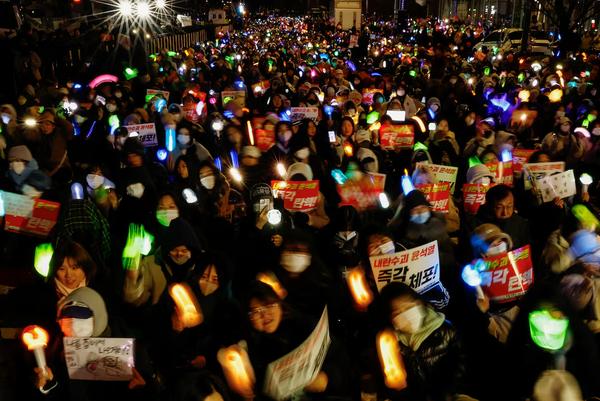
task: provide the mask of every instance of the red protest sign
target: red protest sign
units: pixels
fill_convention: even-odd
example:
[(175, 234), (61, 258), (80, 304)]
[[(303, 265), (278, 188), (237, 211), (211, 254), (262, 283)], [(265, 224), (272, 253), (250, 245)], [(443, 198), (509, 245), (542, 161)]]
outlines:
[(388, 123), (381, 126), (379, 133), (381, 148), (387, 150), (392, 150), (402, 148), (411, 148), (414, 143), (414, 126), (409, 124), (392, 124)]
[(464, 211), (468, 214), (474, 215), (477, 214), (478, 210), (481, 205), (485, 203), (485, 195), (491, 186), (484, 185), (478, 184), (464, 184), (462, 189), (463, 193), (463, 203)]
[(496, 184), (504, 184), (509, 186), (513, 186), (513, 175), (512, 160), (507, 162), (503, 162), (493, 163), (486, 164), (492, 174), (494, 175)]
[(512, 151), (513, 157), (513, 173), (521, 173), (523, 169), (523, 165), (528, 162), (530, 156), (536, 151), (533, 149), (521, 149), (517, 148)]
[(417, 189), (424, 193), (427, 199), (431, 205), (433, 212), (448, 213), (449, 209), (450, 183), (446, 182), (441, 183), (433, 184), (425, 184), (417, 185), (416, 188)]
[(46, 238), (57, 221), (60, 209), (60, 203), (50, 201), (41, 199), (32, 199), (26, 196), (7, 192), (1, 192), (0, 194), (4, 203), (5, 213), (5, 231), (35, 235)]
[(510, 252), (485, 259), (486, 271), (480, 272), (482, 280), (482, 288), (485, 294), (493, 301), (502, 303), (510, 301), (515, 298), (524, 295), (532, 284), (534, 279), (533, 266), (531, 258), (530, 246), (527, 245)]
[(283, 199), (285, 209), (292, 211), (308, 211), (316, 208), (316, 206), (319, 196), (319, 180), (307, 181), (278, 181), (274, 180), (272, 183), (273, 192), (277, 195), (275, 196)]
[(263, 152), (265, 152), (271, 148), (275, 143), (275, 136), (274, 125), (270, 123), (265, 123), (267, 118), (263, 117), (256, 117), (252, 119), (252, 124), (254, 136), (255, 145)]
[(369, 174), (363, 174), (360, 179), (356, 180), (352, 179), (347, 180), (344, 184), (337, 184), (337, 190), (341, 200), (340, 206), (348, 205), (352, 206), (359, 211), (377, 207), (380, 193), (384, 192), (386, 174), (381, 174), (371, 173)]

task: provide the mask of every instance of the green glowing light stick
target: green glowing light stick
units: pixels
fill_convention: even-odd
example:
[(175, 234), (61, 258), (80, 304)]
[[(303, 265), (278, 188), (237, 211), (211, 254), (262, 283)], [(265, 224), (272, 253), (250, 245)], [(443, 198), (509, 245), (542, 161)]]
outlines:
[(34, 256), (34, 265), (36, 272), (42, 276), (42, 277), (47, 278), (50, 268), (50, 262), (53, 255), (53, 249), (52, 244), (48, 243), (43, 243), (36, 246)]
[(566, 317), (562, 318), (555, 318), (546, 310), (537, 310), (529, 313), (529, 324), (532, 341), (541, 348), (552, 351), (560, 350), (564, 347), (569, 325), (569, 321)]

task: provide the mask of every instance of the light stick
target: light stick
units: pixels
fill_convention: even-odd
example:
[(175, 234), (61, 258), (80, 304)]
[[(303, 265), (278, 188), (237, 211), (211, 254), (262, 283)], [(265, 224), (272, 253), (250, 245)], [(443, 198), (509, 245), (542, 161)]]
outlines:
[(277, 173), (281, 176), (280, 177), (285, 179), (286, 175), (286, 169), (283, 163), (277, 163), (276, 166)]
[(37, 366), (41, 369), (46, 377), (48, 376), (47, 367), (44, 349), (46, 348), (49, 340), (49, 336), (46, 330), (39, 326), (35, 325), (30, 325), (23, 330), (22, 337), (22, 341), (27, 347), (29, 351), (33, 351)]
[(387, 209), (390, 205), (389, 199), (385, 192), (383, 192), (378, 195), (380, 205), (383, 209)]
[(364, 270), (361, 267), (357, 267), (348, 272), (346, 280), (356, 306), (361, 310), (366, 310), (367, 308), (373, 300), (373, 294), (368, 285), (366, 279)]
[(227, 348), (220, 349), (217, 354), (217, 358), (224, 372), (225, 377), (231, 389), (242, 396), (248, 398), (252, 397), (254, 394), (255, 375), (247, 353), (244, 349), (237, 345), (234, 345)]
[(463, 269), (461, 276), (465, 283), (472, 287), (474, 287), (477, 293), (477, 299), (485, 299), (481, 286), (482, 281), (480, 273), (473, 265), (467, 264)]
[(562, 349), (565, 344), (569, 326), (569, 320), (565, 317), (553, 317), (551, 313), (547, 310), (538, 310), (530, 312), (529, 316), (529, 321), (530, 333), (532, 340), (536, 345), (545, 350), (554, 351)]
[(592, 184), (593, 180), (592, 176), (586, 173), (583, 173), (580, 177), (579, 179), (582, 185), (582, 191), (583, 193), (587, 193), (588, 191), (588, 186)]
[(192, 291), (186, 283), (174, 283), (169, 288), (169, 294), (174, 301), (179, 319), (185, 328), (195, 327), (203, 322), (203, 315), (197, 300)]
[(247, 121), (247, 129), (249, 137), (250, 145), (253, 146), (254, 146), (254, 137), (252, 128), (251, 123), (250, 121)]
[(169, 152), (173, 152), (175, 148), (175, 137), (176, 137), (174, 128), (167, 128), (166, 131), (166, 147)]
[(379, 359), (383, 372), (386, 386), (392, 389), (401, 390), (407, 386), (406, 373), (395, 334), (391, 329), (387, 329), (378, 333), (377, 338), (377, 350)]
[(52, 258), (53, 254), (53, 248), (51, 243), (43, 243), (36, 246), (34, 256), (34, 267), (37, 273), (46, 278), (48, 275), (50, 268), (50, 262)]
[(401, 178), (401, 186), (403, 190), (404, 195), (406, 196), (415, 189), (411, 179), (408, 173), (407, 169), (404, 169), (404, 174)]

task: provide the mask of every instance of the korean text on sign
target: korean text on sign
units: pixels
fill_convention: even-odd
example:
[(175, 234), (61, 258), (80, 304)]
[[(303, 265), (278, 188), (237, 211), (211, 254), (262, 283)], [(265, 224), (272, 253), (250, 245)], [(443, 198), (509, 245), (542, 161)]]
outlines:
[(363, 174), (359, 180), (350, 179), (342, 184), (337, 184), (336, 187), (341, 199), (339, 206), (350, 205), (359, 211), (377, 207), (379, 200), (379, 194), (384, 191), (386, 174), (370, 173), (368, 174)]
[(68, 337), (63, 337), (65, 359), (70, 379), (77, 380), (118, 381), (129, 381), (132, 377), (132, 369), (134, 366), (134, 338), (104, 338), (96, 337), (90, 338)]
[(0, 198), (4, 207), (5, 219), (5, 231), (29, 234), (44, 237), (48, 235), (57, 222), (60, 209), (60, 203), (50, 201), (41, 199), (32, 199), (27, 196), (8, 192), (0, 191)]
[(291, 396), (300, 391), (314, 380), (320, 371), (328, 350), (330, 343), (327, 306), (325, 308), (317, 325), (311, 334), (303, 343), (290, 353), (270, 363), (267, 368), (265, 376), (264, 389), (265, 394), (276, 400), (280, 400), (287, 399)]
[(485, 204), (485, 196), (487, 192), (491, 186), (487, 185), (475, 184), (464, 184), (462, 189), (463, 193), (463, 203), (464, 211), (469, 214), (476, 215), (481, 205)]
[(532, 182), (546, 176), (565, 171), (565, 162), (548, 162), (546, 163), (527, 163), (523, 165), (524, 183), (524, 187), (527, 191), (532, 188)]
[(455, 185), (458, 172), (458, 167), (432, 164), (424, 162), (420, 162), (416, 164), (416, 168), (428, 170), (433, 175), (435, 179), (438, 183), (442, 182), (446, 182), (450, 183), (450, 193), (453, 194), (454, 192)]
[(319, 196), (319, 180), (315, 180), (311, 181), (272, 181), (272, 187), (276, 196), (284, 200), (284, 206), (287, 210), (294, 211), (308, 211), (316, 208)]
[(405, 148), (411, 148), (414, 143), (414, 126), (410, 124), (395, 124), (387, 123), (382, 125), (379, 132), (380, 142), (382, 149), (391, 150)]
[(147, 124), (143, 124), (129, 125), (125, 127), (129, 133), (136, 132), (138, 133), (138, 138), (144, 147), (150, 147), (158, 145), (156, 130), (154, 123), (149, 123)]
[(297, 121), (305, 119), (309, 119), (317, 123), (318, 117), (318, 111), (319, 111), (317, 107), (291, 107), (290, 112), (291, 110), (291, 121)]
[(521, 173), (523, 169), (523, 165), (528, 162), (529, 158), (535, 151), (535, 149), (527, 149), (515, 148), (512, 153), (513, 157), (513, 173)]
[(529, 244), (513, 251), (490, 258), (485, 259), (486, 270), (480, 273), (482, 280), (482, 288), (484, 292), (492, 301), (499, 302), (507, 302), (526, 293), (533, 282), (534, 276)]
[(495, 183), (498, 184), (504, 184), (509, 186), (513, 186), (513, 175), (512, 161), (502, 162), (485, 164), (493, 175)]
[(439, 266), (439, 254), (437, 240), (424, 245), (390, 255), (383, 255), (370, 257), (371, 268), (379, 291), (386, 285), (391, 282), (401, 282), (406, 284), (419, 293), (423, 293), (438, 284), (440, 275)]
[(416, 188), (417, 189), (424, 193), (427, 199), (431, 205), (433, 211), (443, 213), (448, 213), (449, 209), (450, 184), (446, 182), (445, 183), (431, 184), (427, 184), (417, 185)]

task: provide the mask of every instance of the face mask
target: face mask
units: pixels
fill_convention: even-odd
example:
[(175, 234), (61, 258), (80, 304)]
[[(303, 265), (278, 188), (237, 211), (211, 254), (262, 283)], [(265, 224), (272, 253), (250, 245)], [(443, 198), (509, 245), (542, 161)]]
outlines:
[(181, 134), (177, 135), (177, 141), (182, 145), (186, 145), (189, 143), (191, 139), (189, 135), (188, 135)]
[(309, 157), (310, 153), (309, 149), (307, 148), (303, 148), (295, 152), (295, 156), (299, 159), (303, 160)]
[(476, 182), (474, 183), (483, 185), (488, 186), (491, 184), (491, 178), (489, 177), (483, 177), (474, 181)]
[(405, 95), (405, 90), (401, 89), (399, 90), (397, 90), (397, 95), (401, 97)]
[(218, 288), (218, 284), (216, 284), (204, 279), (200, 279), (199, 281), (199, 285), (201, 292), (204, 296), (207, 296), (215, 292)]
[(214, 175), (209, 175), (211, 176), (207, 176), (200, 179), (200, 182), (203, 187), (209, 190), (213, 189), (215, 185), (216, 180)]
[(283, 133), (278, 134), (279, 137), (281, 141), (285, 143), (289, 141), (290, 140), (292, 136), (292, 132), (288, 130)]
[(117, 110), (117, 106), (114, 104), (108, 104), (106, 107), (107, 111), (111, 113), (113, 113)]
[(395, 246), (392, 240), (387, 242), (379, 246), (379, 251), (380, 249), (381, 254), (391, 254), (395, 253)]
[(301, 273), (307, 269), (310, 265), (311, 261), (311, 255), (296, 253), (283, 252), (281, 256), (280, 263), (283, 268), (287, 271), (291, 273)]
[(9, 123), (11, 119), (10, 115), (6, 114), (7, 113), (2, 113), (1, 117), (4, 124), (8, 124)]
[(594, 128), (592, 131), (592, 134), (596, 136), (600, 136), (600, 127), (596, 127), (598, 128)]
[(395, 329), (398, 331), (406, 333), (416, 333), (421, 328), (424, 316), (424, 311), (422, 305), (415, 305), (409, 309), (399, 314), (393, 318), (392, 323)]
[(168, 209), (164, 210), (157, 210), (156, 213), (156, 217), (158, 222), (162, 225), (166, 227), (170, 225), (171, 221), (179, 217), (179, 214), (177, 209)]
[(42, 194), (42, 192), (37, 190), (37, 189), (32, 186), (25, 184), (23, 186), (21, 190), (23, 194), (30, 197), (31, 198), (39, 198)]
[(410, 216), (410, 221), (416, 224), (425, 224), (429, 219), (431, 214), (428, 210), (427, 212), (425, 212), (413, 215)]
[(15, 174), (20, 175), (22, 174), (26, 167), (25, 162), (21, 161), (12, 161), (14, 162), (10, 162), (10, 168)]
[(346, 242), (351, 240), (352, 239), (357, 236), (357, 232), (355, 231), (341, 231), (336, 234), (337, 237)]
[(127, 195), (139, 199), (143, 196), (145, 188), (143, 184), (139, 183), (135, 183), (128, 186), (127, 185), (126, 191)]
[(565, 116), (565, 111), (557, 111), (556, 114), (557, 117), (561, 117)]
[(92, 174), (87, 174), (86, 179), (87, 183), (90, 188), (95, 189), (99, 188), (104, 182), (104, 177), (100, 175)]
[(180, 266), (186, 263), (191, 259), (191, 255), (186, 254), (185, 256), (175, 257), (170, 256), (171, 260), (176, 264)]
[(486, 254), (486, 255), (491, 256), (493, 256), (506, 253), (508, 251), (507, 244), (503, 241), (497, 245), (492, 247), (488, 247)]
[(81, 124), (85, 122), (88, 119), (84, 117), (79, 115), (75, 115), (74, 117), (76, 122), (78, 123), (76, 124)]
[(75, 318), (64, 318), (60, 319), (60, 326), (62, 331), (65, 336), (70, 337), (81, 337), (79, 338), (91, 337), (93, 333), (94, 325), (93, 317), (85, 319)]

